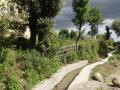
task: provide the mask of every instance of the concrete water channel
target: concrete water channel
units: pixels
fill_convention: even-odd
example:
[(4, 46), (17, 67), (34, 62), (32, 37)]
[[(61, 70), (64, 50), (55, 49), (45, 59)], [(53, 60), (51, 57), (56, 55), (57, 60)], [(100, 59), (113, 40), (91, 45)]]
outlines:
[(50, 78), (45, 80), (34, 87), (32, 90), (80, 90), (78, 89), (77, 88), (78, 85), (79, 87), (80, 83), (85, 82), (87, 82), (89, 78), (90, 74), (91, 73), (93, 68), (94, 68), (98, 65), (106, 63), (115, 51), (108, 53), (108, 57), (98, 62), (87, 65), (88, 63), (88, 61), (87, 60), (83, 61), (73, 64), (71, 64), (61, 68), (61, 69)]
[(77, 89), (77, 85), (78, 86), (81, 84), (79, 83), (86, 82), (89, 80), (89, 77), (91, 73), (93, 68), (94, 68), (98, 65), (103, 64), (107, 62), (108, 62), (109, 58), (113, 55), (111, 54), (115, 52), (115, 51), (112, 52), (108, 53), (108, 57), (100, 61), (86, 66), (82, 68), (80, 68), (69, 73), (63, 78), (61, 82), (57, 85), (56, 86), (53, 90), (74, 90), (79, 90), (79, 88)]

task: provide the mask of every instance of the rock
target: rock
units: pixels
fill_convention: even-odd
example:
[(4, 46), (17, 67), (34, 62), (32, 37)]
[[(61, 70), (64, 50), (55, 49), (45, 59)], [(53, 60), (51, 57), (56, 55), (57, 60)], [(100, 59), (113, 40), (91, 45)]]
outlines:
[(120, 65), (116, 63), (115, 65), (114, 63), (114, 67), (120, 67)]
[(112, 81), (114, 87), (116, 87), (120, 88), (120, 82), (118, 78), (113, 78)]
[(94, 79), (98, 81), (103, 82), (103, 78), (101, 74), (99, 73), (95, 73), (93, 77), (94, 77)]

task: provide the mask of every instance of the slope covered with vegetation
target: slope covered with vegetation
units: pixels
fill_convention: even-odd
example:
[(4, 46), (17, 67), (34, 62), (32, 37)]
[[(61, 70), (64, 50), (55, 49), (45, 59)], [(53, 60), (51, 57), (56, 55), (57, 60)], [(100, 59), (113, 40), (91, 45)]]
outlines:
[[(32, 86), (45, 79), (48, 78), (57, 71), (60, 67), (64, 65), (73, 63), (78, 62), (78, 61), (87, 59), (91, 63), (95, 62), (99, 60), (99, 58), (103, 58), (107, 56), (107, 53), (111, 50), (115, 49), (114, 46), (117, 46), (117, 50), (119, 47), (119, 41), (118, 43), (114, 43), (113, 39), (110, 38), (111, 33), (110, 32), (110, 28), (106, 26), (106, 31), (108, 32), (104, 35), (98, 35), (98, 27), (101, 23), (102, 21), (102, 17), (98, 8), (94, 7), (96, 8), (91, 9), (89, 5), (89, 0), (73, 0), (73, 10), (75, 13), (75, 17), (73, 18), (73, 22), (78, 31), (74, 31), (68, 32), (71, 30), (64, 29), (60, 30), (58, 34), (55, 31), (54, 26), (55, 22), (55, 18), (58, 14), (61, 9), (63, 5), (63, 0), (10, 0), (12, 1), (8, 3), (12, 5), (11, 6), (15, 4), (17, 9), (18, 9), (18, 15), (17, 15), (13, 13), (12, 14), (2, 12), (0, 16), (0, 90), (30, 90)], [(61, 56), (57, 54), (60, 52), (60, 48), (67, 46), (75, 44), (74, 45), (76, 44), (76, 50), (69, 50), (69, 54), (65, 56), (61, 57)], [(90, 30), (87, 35), (83, 35), (85, 30), (82, 30), (82, 27), (87, 23), (91, 26)], [(120, 25), (118, 21), (113, 23), (112, 28), (116, 29), (116, 32), (119, 36), (119, 29)], [(30, 37), (29, 39), (25, 37), (24, 38), (24, 34), (27, 26), (30, 30)], [(115, 61), (119, 61), (119, 52), (118, 55), (115, 55), (110, 62), (111, 64)], [(4, 4), (0, 6), (0, 7), (4, 12)]]

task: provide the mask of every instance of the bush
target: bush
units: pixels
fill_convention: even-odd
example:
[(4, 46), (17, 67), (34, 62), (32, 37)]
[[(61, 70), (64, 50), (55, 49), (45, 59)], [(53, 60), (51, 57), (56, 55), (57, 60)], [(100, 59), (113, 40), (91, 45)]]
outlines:
[(72, 30), (70, 33), (70, 38), (72, 39), (76, 39), (77, 37), (77, 33), (76, 32)]
[(5, 83), (6, 85), (6, 90), (20, 90), (20, 84), (18, 79), (14, 76), (10, 76), (12, 75), (8, 76), (8, 77)]
[(120, 42), (115, 42), (114, 45), (115, 49), (119, 50), (120, 52)]
[(120, 65), (120, 51), (116, 51), (118, 52), (115, 52), (111, 58), (110, 57), (109, 63), (113, 65), (118, 64)]
[(97, 61), (99, 56), (98, 53), (99, 45), (97, 41), (93, 39), (94, 40), (90, 39), (87, 39), (89, 40), (82, 40), (79, 45), (78, 50), (78, 55), (81, 60), (86, 60), (86, 59), (90, 61), (88, 62), (93, 62)]
[(18, 80), (18, 74), (19, 70), (16, 71), (17, 68), (15, 68), (16, 64), (15, 63), (15, 54), (12, 50), (4, 48), (3, 47), (0, 51), (0, 81), (1, 85), (0, 89), (3, 90), (4, 87), (6, 90), (20, 90), (21, 86), (20, 88), (19, 78)]
[(98, 52), (100, 56), (104, 56), (107, 57), (108, 55), (106, 54), (115, 48), (114, 45), (114, 41), (112, 40), (100, 40), (98, 41), (99, 45), (99, 51)]
[(62, 29), (59, 33), (59, 37), (62, 39), (70, 38), (69, 37), (69, 31), (66, 29)]
[(26, 87), (27, 86), (34, 85), (38, 83), (40, 81), (51, 76), (51, 75), (57, 71), (60, 65), (58, 58), (49, 58), (49, 59), (44, 57), (41, 55), (40, 54), (40, 53), (35, 50), (30, 50), (32, 51), (27, 51), (19, 52), (19, 57), (18, 59), (20, 64), (21, 62), (21, 71), (22, 69), (25, 73), (24, 77), (27, 83)]
[(116, 33), (119, 37), (120, 35), (120, 19), (116, 20), (112, 23), (112, 28)]
[(7, 15), (3, 15), (2, 17), (1, 15), (0, 22), (0, 39), (4, 37), (6, 31), (8, 30), (9, 26), (9, 19)]
[(98, 54), (101, 56), (107, 57), (108, 55), (107, 56), (108, 50), (107, 46), (105, 42), (106, 41), (100, 41), (99, 43), (99, 47)]
[[(0, 89), (6, 88), (8, 90), (30, 90), (32, 86), (45, 79), (48, 78), (59, 69), (60, 63), (61, 65), (59, 58), (55, 57), (47, 58), (41, 55), (38, 51), (34, 50), (21, 51), (19, 50), (16, 51), (14, 50), (3, 48), (0, 51), (0, 56), (3, 56), (1, 57), (0, 58)], [(77, 61), (78, 59), (77, 55), (74, 51), (70, 56), (66, 57), (66, 60), (64, 64), (72, 63)]]
[(60, 63), (65, 64), (70, 64), (75, 62), (79, 60), (79, 59), (76, 52), (71, 52), (70, 54), (66, 56), (61, 58), (61, 59), (62, 62)]

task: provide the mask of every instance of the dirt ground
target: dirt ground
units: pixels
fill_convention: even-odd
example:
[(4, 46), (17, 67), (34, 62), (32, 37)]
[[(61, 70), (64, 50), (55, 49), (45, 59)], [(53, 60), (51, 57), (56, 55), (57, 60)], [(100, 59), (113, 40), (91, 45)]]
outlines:
[[(112, 87), (113, 83), (112, 85), (112, 79), (117, 77), (120, 82), (120, 66), (117, 66), (117, 67), (113, 65), (111, 65), (108, 63), (105, 64), (97, 66), (95, 69), (94, 68), (91, 74), (91, 78), (89, 79), (90, 81), (93, 80), (92, 78), (95, 73), (100, 73), (102, 76), (104, 81), (105, 82), (100, 85), (103, 87), (103, 89), (97, 89), (99, 90), (120, 90), (120, 88), (118, 88)], [(108, 87), (105, 89), (106, 85)], [(94, 82), (96, 82), (95, 80)], [(100, 83), (100, 82), (99, 81), (99, 83)], [(97, 86), (97, 83), (96, 84)], [(103, 84), (103, 85), (102, 86), (102, 84)], [(108, 88), (110, 89), (107, 89)], [(91, 90), (92, 90), (92, 89), (91, 88)]]
[(110, 82), (111, 84), (112, 79), (117, 77), (117, 79), (118, 77), (120, 81), (120, 66), (118, 67), (113, 66), (115, 65), (111, 65), (106, 63), (106, 64), (101, 65), (97, 66), (94, 70), (93, 68), (93, 71), (91, 75), (91, 78), (94, 74), (95, 73), (100, 73), (102, 76), (104, 80), (104, 82), (109, 84)]

